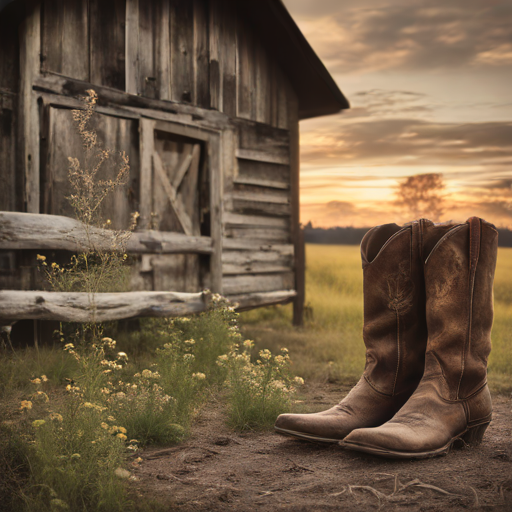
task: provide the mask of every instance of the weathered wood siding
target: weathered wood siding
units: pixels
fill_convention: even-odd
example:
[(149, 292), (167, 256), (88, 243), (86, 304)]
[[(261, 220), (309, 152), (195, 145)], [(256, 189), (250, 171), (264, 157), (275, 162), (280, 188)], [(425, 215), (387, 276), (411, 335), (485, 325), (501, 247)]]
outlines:
[[(217, 109), (231, 117), (239, 117), (281, 128), (288, 128), (287, 101), (290, 92), (289, 87), (277, 64), (262, 46), (263, 34), (255, 33), (248, 22), (237, 13), (237, 3), (229, 0), (72, 0), (42, 0), (41, 67), (42, 71), (119, 89), (146, 97), (189, 103), (200, 107)], [(15, 80), (15, 75), (7, 73), (8, 80)], [(12, 58), (12, 50), (6, 60)]]
[[(265, 33), (257, 33), (240, 12), (240, 4), (232, 0), (42, 0), (34, 3), (35, 11), (17, 30), (0, 18), (0, 161), (0, 210), (16, 210), (72, 216), (66, 197), (71, 193), (67, 176), (69, 156), (79, 157), (84, 154), (69, 111), (79, 105), (75, 98), (91, 87), (100, 93), (100, 104), (92, 125), (104, 147), (126, 152), (130, 158), (130, 182), (104, 205), (104, 214), (116, 228), (127, 228), (131, 211), (141, 211), (141, 228), (211, 237), (213, 250), (212, 255), (155, 253), (138, 256), (133, 284), (136, 289), (197, 292), (205, 285), (237, 297), (254, 292), (263, 298), (267, 292), (294, 289), (294, 225), (299, 221), (294, 197), (298, 190), (298, 167), (291, 152), (298, 146), (297, 94), (264, 44)], [(32, 287), (34, 282), (27, 278), (21, 288)], [(37, 62), (29, 56), (41, 53)]]

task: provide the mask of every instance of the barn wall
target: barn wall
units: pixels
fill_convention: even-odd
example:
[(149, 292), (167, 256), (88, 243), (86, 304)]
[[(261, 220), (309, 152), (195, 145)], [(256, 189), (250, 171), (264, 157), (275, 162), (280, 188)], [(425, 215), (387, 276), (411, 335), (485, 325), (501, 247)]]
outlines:
[[(223, 134), (222, 155), (208, 155), (222, 160), (223, 176), (215, 176), (222, 193), (222, 223), (218, 231), (222, 240), (222, 289), (226, 295), (293, 289), (295, 285), (294, 262), (294, 226), (298, 221), (293, 197), (298, 191), (298, 166), (294, 164), (291, 152), (298, 144), (297, 97), (291, 85), (261, 42), (265, 34), (256, 33), (237, 10), (237, 3), (230, 0), (73, 0), (41, 0), (40, 34), (33, 31), (21, 36), (41, 53), (39, 83), (34, 91), (24, 85), (22, 117), (25, 121), (25, 158), (29, 151), (42, 157), (36, 182), (34, 160), (19, 164), (36, 194), (28, 211), (66, 215), (73, 215), (64, 198), (69, 194), (67, 157), (80, 155), (80, 143), (72, 127), (69, 109), (76, 106), (75, 98), (90, 86), (99, 91), (102, 108), (95, 121), (98, 133), (105, 146), (128, 152), (132, 166), (130, 182), (107, 206), (105, 213), (116, 227), (126, 227), (130, 211), (141, 209), (143, 157), (140, 153), (142, 117), (194, 125)], [(140, 289), (168, 289), (192, 291), (211, 282), (203, 256), (154, 255), (139, 258), (137, 265), (140, 276), (133, 284)], [(3, 161), (13, 162), (10, 172), (1, 171), (0, 209), (23, 209), (24, 196), (28, 196), (14, 181), (14, 157), (16, 149), (14, 145), (16, 98), (0, 103), (0, 155)], [(20, 90), (18, 66), (20, 49), (14, 44), (0, 58), (0, 70), (11, 69), (6, 75), (0, 74), (0, 93)], [(6, 191), (18, 186), (16, 202)], [(160, 191), (161, 197), (153, 197), (153, 203), (166, 202), (165, 195)], [(41, 140), (32, 140), (35, 130), (40, 130)], [(30, 68), (30, 77), (39, 72)], [(184, 108), (172, 110), (177, 103)], [(23, 287), (32, 287), (28, 280)]]
[(42, 0), (42, 70), (89, 82), (119, 89), (146, 97), (187, 103), (201, 107), (217, 109), (231, 117), (238, 117), (259, 122), (276, 127), (287, 128), (288, 122), (287, 105), (288, 85), (277, 64), (260, 43), (262, 35), (251, 29), (250, 24), (237, 13), (237, 4), (229, 0), (167, 0), (151, 1), (131, 0), (73, 0)]

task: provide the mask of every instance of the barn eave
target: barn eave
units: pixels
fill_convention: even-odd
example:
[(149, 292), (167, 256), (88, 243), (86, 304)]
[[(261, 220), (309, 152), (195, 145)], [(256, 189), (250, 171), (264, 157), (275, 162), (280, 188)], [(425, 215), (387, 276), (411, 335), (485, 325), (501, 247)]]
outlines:
[(350, 108), (349, 103), (322, 62), (304, 36), (284, 5), (281, 0), (259, 0), (255, 2), (244, 2), (243, 6), (249, 22), (253, 24), (257, 31), (266, 35), (262, 42), (272, 54), (276, 57), (289, 80), (298, 97), (299, 107), (299, 118), (304, 119), (337, 113), (342, 110)]

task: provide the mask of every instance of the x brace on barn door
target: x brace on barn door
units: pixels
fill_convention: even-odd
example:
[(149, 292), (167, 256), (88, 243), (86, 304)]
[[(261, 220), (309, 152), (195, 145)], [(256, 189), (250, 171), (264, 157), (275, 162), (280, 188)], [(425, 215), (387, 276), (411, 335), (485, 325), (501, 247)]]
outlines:
[[(141, 229), (158, 229), (162, 231), (181, 231), (188, 236), (205, 236), (200, 227), (202, 212), (207, 209), (209, 216), (209, 235), (212, 240), (213, 252), (210, 257), (210, 279), (212, 291), (222, 292), (222, 265), (221, 261), (222, 241), (221, 201), (222, 191), (221, 133), (202, 129), (188, 125), (142, 118), (140, 122), (140, 199)], [(200, 189), (205, 183), (201, 181), (200, 166), (204, 166), (202, 172), (207, 174), (209, 205), (202, 204), (199, 199)], [(168, 214), (161, 218), (155, 218), (153, 210), (161, 212), (162, 206), (166, 206)]]
[(200, 144), (194, 144), (189, 153), (184, 159), (174, 174), (174, 177), (171, 183), (165, 169), (161, 158), (156, 151), (153, 155), (153, 163), (154, 169), (168, 197), (170, 203), (178, 219), (185, 234), (193, 236), (193, 232), (192, 221), (177, 193), (184, 177), (191, 167), (199, 167), (200, 151)]

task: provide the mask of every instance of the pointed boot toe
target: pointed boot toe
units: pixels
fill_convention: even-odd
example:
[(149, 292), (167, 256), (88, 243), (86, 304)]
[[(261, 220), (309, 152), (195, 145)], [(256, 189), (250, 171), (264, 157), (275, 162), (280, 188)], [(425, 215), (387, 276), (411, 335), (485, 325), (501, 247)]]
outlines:
[(448, 402), (441, 397), (435, 388), (435, 383), (426, 381), (421, 383), (418, 389), (404, 407), (397, 413), (393, 419), (378, 427), (353, 430), (340, 444), (344, 448), (387, 458), (406, 459), (417, 459), (428, 458), (446, 454), (455, 446), (473, 446), (480, 443), (484, 433), (491, 420), (491, 405), (490, 396), (487, 386), (471, 397), (463, 402)]
[(277, 419), (274, 427), (276, 432), (282, 434), (309, 441), (325, 443), (338, 443), (348, 432), (343, 431), (343, 422), (337, 421), (337, 418), (330, 417), (326, 415), (314, 414), (282, 414)]

